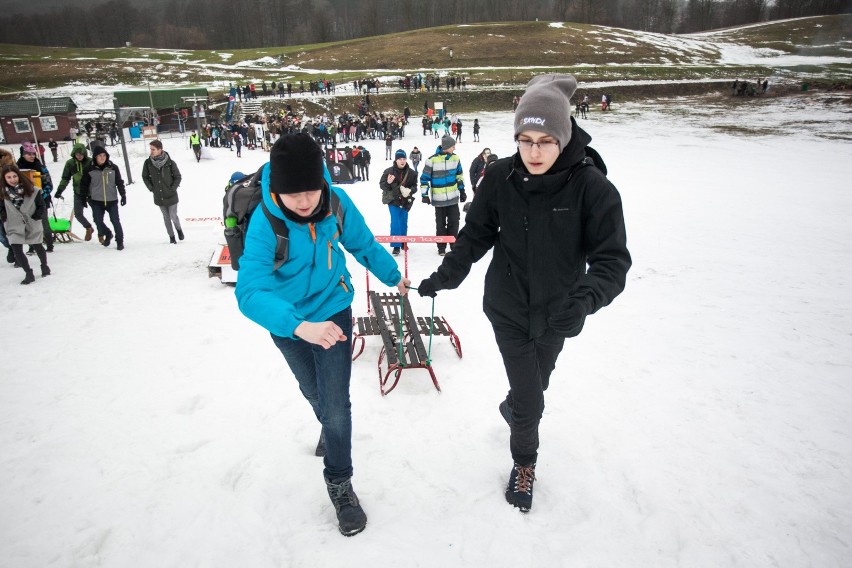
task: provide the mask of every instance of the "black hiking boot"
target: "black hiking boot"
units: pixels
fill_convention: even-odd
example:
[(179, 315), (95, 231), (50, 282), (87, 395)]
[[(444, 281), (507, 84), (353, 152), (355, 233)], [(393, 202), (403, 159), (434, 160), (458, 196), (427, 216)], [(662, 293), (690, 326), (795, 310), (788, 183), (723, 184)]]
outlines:
[(45, 264), (41, 264), (41, 276), (44, 277), (49, 276), (51, 273), (49, 266)]
[(177, 244), (176, 238), (174, 236), (170, 236), (170, 244)]
[(345, 536), (352, 536), (362, 531), (366, 527), (367, 518), (351, 485), (351, 477), (335, 480), (325, 479), (329, 496), (335, 508), (341, 534)]
[(320, 457), (324, 457), (326, 454), (326, 450), (324, 436), (324, 428), (321, 432), (318, 443), (315, 450), (315, 456)]
[(529, 512), (532, 506), (533, 490), (533, 483), (535, 480), (535, 464), (524, 466), (515, 463), (510, 475), (509, 481), (505, 492), (505, 496), (508, 503), (519, 509), (523, 513)]
[(120, 251), (124, 249), (124, 246), (123, 241), (117, 240), (116, 243), (116, 249)]
[(177, 230), (177, 236), (180, 241), (184, 240), (184, 233), (181, 231), (183, 230)]
[(113, 235), (112, 233), (109, 233), (105, 235), (103, 239), (102, 244), (104, 247), (109, 247), (112, 241)]
[(13, 251), (10, 246), (7, 253), (6, 260), (6, 261), (11, 264), (15, 264), (16, 262)]
[(507, 424), (511, 426), (512, 422), (512, 410), (510, 405), (508, 399), (504, 399), (499, 405), (499, 411), (502, 417), (503, 417)]
[(33, 270), (30, 269), (25, 271), (25, 279), (20, 283), (23, 285), (27, 285), (35, 281)]

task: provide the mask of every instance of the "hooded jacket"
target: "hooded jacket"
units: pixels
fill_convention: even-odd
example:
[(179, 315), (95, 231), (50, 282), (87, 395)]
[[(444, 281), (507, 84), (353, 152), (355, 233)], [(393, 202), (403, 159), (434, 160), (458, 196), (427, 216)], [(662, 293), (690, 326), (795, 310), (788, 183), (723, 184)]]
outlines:
[[(56, 195), (59, 198), (71, 180), (72, 184), (73, 193), (79, 195), (80, 182), (83, 172), (92, 162), (89, 156), (85, 145), (80, 143), (76, 143), (72, 146), (71, 157), (66, 161)], [(75, 153), (82, 153), (83, 159), (78, 161), (75, 157)]]
[(549, 332), (548, 317), (565, 309), (570, 302), (581, 302), (588, 315), (609, 304), (623, 289), (631, 261), (628, 249), (620, 195), (602, 172), (585, 161), (585, 148), (592, 138), (572, 120), (572, 137), (551, 170), (541, 175), (528, 174), (519, 154), (493, 162), (479, 187), (455, 244), (455, 250), (446, 256), (437, 271), (429, 277), (438, 289), (454, 289), (464, 280), (473, 264), (493, 248), (492, 260), (485, 277), (483, 309), (493, 326), (521, 330), (533, 339)]
[[(124, 182), (120, 174), (119, 168), (110, 161), (108, 152), (102, 147), (96, 147), (93, 153), (92, 163), (84, 170), (80, 184), (80, 196), (92, 202), (100, 202), (105, 206), (110, 202), (117, 201), (120, 195), (125, 196)], [(106, 154), (106, 160), (102, 166), (97, 164), (96, 157), (101, 154)]]
[(295, 339), (294, 330), (304, 321), (321, 322), (351, 305), (355, 294), (340, 245), (387, 286), (395, 286), (402, 277), (394, 259), (374, 238), (361, 214), (344, 191), (331, 185), (331, 178), (326, 168), (325, 183), (339, 198), (344, 211), (342, 235), (338, 233), (337, 218), (330, 213), (317, 223), (297, 223), (286, 217), (269, 190), (269, 163), (261, 173), (261, 191), (263, 201), (271, 213), (285, 222), (289, 230), (289, 258), (277, 271), (273, 270), (277, 239), (266, 216), (260, 210), (251, 216), (235, 292), (239, 307), (243, 314), (277, 336)]
[(167, 152), (163, 152), (167, 159), (161, 168), (157, 168), (150, 157), (143, 163), (142, 179), (148, 190), (152, 192), (155, 204), (159, 206), (170, 206), (178, 203), (179, 201), (177, 190), (182, 180), (182, 176), (178, 167), (171, 159)]

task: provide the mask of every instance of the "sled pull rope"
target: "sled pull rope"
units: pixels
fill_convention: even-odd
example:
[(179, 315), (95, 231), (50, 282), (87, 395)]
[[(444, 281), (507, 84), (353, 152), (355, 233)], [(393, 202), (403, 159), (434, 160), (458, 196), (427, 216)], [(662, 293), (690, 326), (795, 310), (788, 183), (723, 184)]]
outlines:
[[(398, 359), (400, 362), (400, 366), (404, 367), (403, 358), (403, 349), (402, 345), (403, 329), (402, 321), (405, 315), (404, 308), (404, 297), (400, 294), (400, 306), (399, 310), (401, 315), (399, 323), (399, 332), (398, 337), (400, 338), (399, 345), (399, 352)], [(432, 340), (434, 332), (434, 314), (435, 298), (432, 296), (431, 316), (429, 334), (429, 344), (427, 352), (427, 365), (431, 365), (431, 354)], [(410, 290), (417, 290), (417, 287), (405, 286)], [(416, 326), (416, 320), (411, 323)]]

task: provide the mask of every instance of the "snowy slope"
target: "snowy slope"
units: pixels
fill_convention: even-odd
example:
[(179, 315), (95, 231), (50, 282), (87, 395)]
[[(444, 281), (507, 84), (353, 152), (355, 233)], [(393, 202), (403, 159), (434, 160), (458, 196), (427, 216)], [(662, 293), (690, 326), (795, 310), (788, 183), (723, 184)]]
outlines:
[[(372, 337), (352, 373), (355, 485), (370, 519), (366, 531), (350, 540), (338, 534), (322, 480), (322, 462), (312, 454), (319, 428), (268, 333), (238, 314), (232, 289), (206, 277), (207, 260), (222, 236), (219, 222), (190, 220), (221, 216), (221, 190), (232, 171), (256, 169), (268, 155), (245, 149), (241, 161), (223, 148), (196, 165), (184, 139), (164, 141), (184, 173), (179, 210), (188, 239), (169, 246), (160, 215), (139, 177), (147, 146), (132, 144), (128, 205), (121, 209), (127, 248), (122, 253), (93, 242), (59, 246), (50, 258), (53, 275), (24, 288), (21, 269), (0, 266), (0, 310), (5, 338), (0, 394), (0, 567), (463, 566), (541, 566), (848, 567), (852, 528), (852, 388), (852, 314), (849, 218), (852, 214), (849, 111), (815, 99), (751, 100), (726, 115), (682, 99), (652, 108), (626, 105), (584, 121), (623, 196), (633, 265), (624, 295), (588, 320), (583, 335), (566, 345), (548, 390), (533, 512), (524, 517), (505, 503), (501, 492), (511, 466), (507, 429), (495, 408), (508, 387), (489, 324), (480, 310), (485, 258), (458, 291), (439, 293), (435, 307), (460, 334), (465, 358), (458, 360), (445, 339), (436, 339), (432, 356), (444, 393), (435, 392), (425, 372), (409, 371), (392, 395), (380, 397), (375, 363), (380, 341)], [(377, 234), (386, 234), (390, 221), (376, 182), (386, 163), (381, 141), (367, 143), (374, 157), (370, 182), (345, 186)], [(468, 132), (458, 149), (466, 167), (484, 145), (502, 157), (513, 152), (510, 113), (480, 114), (483, 143), (473, 144)], [(433, 245), (414, 245), (409, 268), (415, 284), (439, 264)], [(410, 234), (433, 234), (432, 209), (418, 202), (411, 212)], [(414, 128), (400, 146), (429, 152), (436, 142)], [(761, 129), (751, 137), (727, 134), (730, 124)], [(414, 297), (415, 312), (428, 313), (430, 302)], [(355, 283), (364, 270), (350, 261)], [(367, 310), (360, 292), (353, 309)], [(48, 164), (58, 180), (62, 164)]]

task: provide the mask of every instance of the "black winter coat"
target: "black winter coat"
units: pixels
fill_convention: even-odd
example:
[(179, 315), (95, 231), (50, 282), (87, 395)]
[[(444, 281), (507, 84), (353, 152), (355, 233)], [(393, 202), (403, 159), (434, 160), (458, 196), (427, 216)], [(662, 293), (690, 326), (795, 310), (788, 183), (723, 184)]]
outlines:
[(478, 190), (452, 252), (446, 256), (437, 271), (429, 277), (438, 289), (455, 289), (469, 273), (472, 264), (480, 259), (493, 247), (493, 257), (485, 278), (483, 309), (494, 327), (521, 330), (534, 339), (549, 332), (548, 317), (565, 309), (572, 302), (582, 302), (590, 314), (609, 304), (623, 289), (631, 261), (627, 246), (621, 199), (616, 189), (598, 169), (584, 161), (585, 149), (591, 137), (572, 120), (572, 138), (550, 171), (542, 175), (529, 175), (518, 154), (498, 160), (491, 165)]
[(177, 190), (181, 182), (182, 177), (178, 167), (169, 157), (167, 162), (163, 167), (159, 169), (154, 166), (150, 157), (146, 159), (143, 165), (142, 179), (148, 189), (152, 192), (155, 205), (160, 206), (170, 206), (178, 203), (179, 201)]

